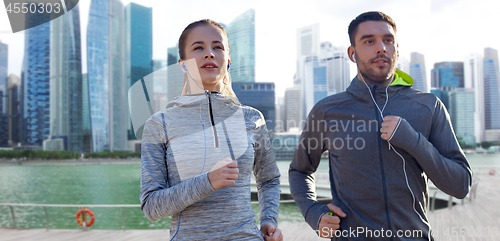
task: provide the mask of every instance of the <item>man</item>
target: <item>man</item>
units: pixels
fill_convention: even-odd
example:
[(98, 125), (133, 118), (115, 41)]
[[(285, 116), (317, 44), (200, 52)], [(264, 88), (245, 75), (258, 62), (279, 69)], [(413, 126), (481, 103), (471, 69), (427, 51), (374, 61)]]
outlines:
[[(347, 51), (351, 60), (357, 64), (358, 73), (345, 92), (330, 96), (318, 102), (310, 112), (289, 172), (289, 182), (292, 195), (309, 225), (321, 236), (335, 240), (403, 240), (415, 238), (419, 240), (432, 240), (426, 209), (429, 200), (428, 179), (444, 192), (458, 198), (464, 198), (468, 193), (471, 183), (471, 169), (455, 137), (448, 114), (443, 104), (435, 95), (421, 92), (411, 88), (413, 80), (410, 76), (395, 68), (398, 52), (395, 22), (382, 12), (368, 12), (360, 15), (352, 21), (349, 27), (350, 46)], [(328, 151), (332, 203), (327, 205), (316, 201), (314, 175), (324, 151)]]

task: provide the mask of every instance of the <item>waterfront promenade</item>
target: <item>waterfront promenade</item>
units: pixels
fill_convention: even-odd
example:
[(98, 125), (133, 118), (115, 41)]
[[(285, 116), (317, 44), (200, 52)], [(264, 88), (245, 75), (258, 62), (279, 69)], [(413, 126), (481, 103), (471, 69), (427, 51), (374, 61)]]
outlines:
[[(500, 240), (500, 172), (493, 176), (488, 174), (489, 169), (474, 170), (475, 177), (478, 177), (476, 197), (471, 200), (468, 196), (461, 205), (460, 201), (450, 209), (443, 209), (429, 212), (429, 218), (435, 234), (436, 240), (445, 241), (449, 240), (486, 241)], [(169, 235), (169, 231), (164, 229), (152, 230), (99, 230), (91, 229), (90, 231), (51, 229), (47, 231), (46, 229), (20, 229), (0, 228), (0, 241), (14, 241), (35, 240), (39, 241), (48, 240), (82, 240), (91, 241), (96, 240), (100, 241), (105, 240), (115, 241), (122, 240), (168, 240)], [(286, 240), (295, 241), (314, 240), (326, 240), (317, 237), (310, 227), (304, 222), (296, 222), (292, 223), (282, 222), (278, 225), (283, 231)], [(328, 184), (328, 172), (315, 173), (318, 184), (323, 185)], [(283, 184), (287, 184), (287, 172), (282, 172), (283, 175), (281, 180)], [(40, 163), (32, 162), (28, 165), (36, 165)], [(108, 164), (104, 160), (100, 164)]]
[[(437, 239), (435, 240), (445, 241), (450, 240), (491, 241), (500, 240), (500, 175), (491, 176), (484, 172), (475, 174), (479, 178), (476, 198), (471, 201), (468, 196), (464, 201), (463, 205), (458, 203), (450, 209), (437, 210), (433, 212), (429, 212), (429, 218)], [(52, 240), (75, 240), (98, 241), (107, 240), (111, 241), (140, 240), (168, 240), (169, 234), (169, 230), (92, 230), (84, 232), (79, 230), (62, 230), (52, 229), (48, 231), (44, 229), (16, 229), (0, 228), (0, 241), (21, 241), (28, 240), (47, 241)], [(296, 241), (313, 240), (326, 240), (317, 237), (308, 225), (304, 222), (298, 223), (280, 223), (279, 226), (284, 232), (285, 240)]]

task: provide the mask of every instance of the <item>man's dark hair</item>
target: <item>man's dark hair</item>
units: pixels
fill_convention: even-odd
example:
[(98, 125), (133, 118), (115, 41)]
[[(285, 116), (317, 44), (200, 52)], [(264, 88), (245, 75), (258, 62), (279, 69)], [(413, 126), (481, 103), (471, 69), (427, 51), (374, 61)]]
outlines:
[(384, 21), (390, 24), (392, 27), (395, 33), (396, 33), (396, 25), (393, 19), (387, 15), (381, 12), (377, 11), (370, 11), (372, 12), (367, 12), (363, 13), (358, 16), (353, 20), (351, 22), (349, 26), (348, 31), (349, 36), (351, 45), (355, 47), (355, 35), (358, 27), (362, 22), (369, 21)]

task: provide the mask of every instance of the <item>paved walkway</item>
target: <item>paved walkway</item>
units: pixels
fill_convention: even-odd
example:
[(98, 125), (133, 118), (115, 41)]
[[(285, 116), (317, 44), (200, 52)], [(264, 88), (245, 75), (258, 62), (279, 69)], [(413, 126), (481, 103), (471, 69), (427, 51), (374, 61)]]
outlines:
[(496, 241), (500, 240), (500, 175), (492, 176), (485, 174), (478, 174), (479, 180), (477, 183), (477, 197), (471, 201), (468, 196), (464, 201), (464, 205), (458, 204), (449, 209), (438, 210), (433, 212), (429, 212), (429, 219), (437, 240), (444, 241), (457, 241), (461, 240), (472, 241)]
[[(10, 229), (0, 228), (0, 241), (29, 241), (33, 240), (40, 241), (64, 241), (69, 240), (74, 241), (78, 240), (87, 241), (156, 241), (162, 241), (169, 240), (169, 231), (161, 230), (129, 230), (125, 231), (111, 230), (92, 230), (84, 232), (79, 230), (67, 230), (53, 229), (48, 231), (44, 229)], [(318, 238), (309, 226), (304, 222), (300, 223), (283, 223), (279, 225), (283, 231), (285, 239), (283, 240), (298, 241), (324, 241), (327, 239)]]

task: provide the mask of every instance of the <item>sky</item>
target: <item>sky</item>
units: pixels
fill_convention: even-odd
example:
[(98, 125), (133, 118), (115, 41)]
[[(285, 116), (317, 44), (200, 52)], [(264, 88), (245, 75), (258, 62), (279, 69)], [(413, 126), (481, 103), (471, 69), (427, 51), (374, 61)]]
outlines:
[[(250, 8), (255, 9), (256, 61), (256, 82), (276, 82), (276, 96), (283, 96), (285, 89), (293, 85), (293, 79), (296, 69), (296, 43), (297, 29), (311, 24), (320, 23), (320, 41), (330, 41), (334, 46), (347, 48), (350, 44), (347, 32), (348, 24), (358, 15), (367, 11), (381, 11), (392, 17), (396, 23), (400, 57), (410, 60), (411, 51), (424, 54), (428, 81), (430, 83), (430, 72), (435, 62), (452, 61), (463, 61), (468, 54), (477, 53), (483, 55), (485, 46), (500, 50), (500, 3), (496, 0), (355, 0), (343, 1), (321, 0), (296, 1), (267, 0), (237, 1), (231, 0), (211, 1), (191, 0), (187, 1), (157, 0), (134, 0), (133, 2), (153, 8), (153, 59), (166, 59), (168, 47), (176, 46), (179, 37), (183, 29), (191, 22), (206, 18), (227, 24)], [(23, 54), (24, 32), (12, 33), (4, 5), (0, 3), (0, 41), (9, 45), (9, 73), (20, 75)], [(79, 0), (82, 29), (82, 47), (86, 44), (85, 38), (90, 0)], [(351, 64), (351, 76), (354, 77), (356, 69), (355, 64)], [(121, 0), (124, 5), (130, 4), (131, 0)], [(85, 49), (82, 50), (85, 62)], [(86, 73), (86, 63), (83, 68)]]

